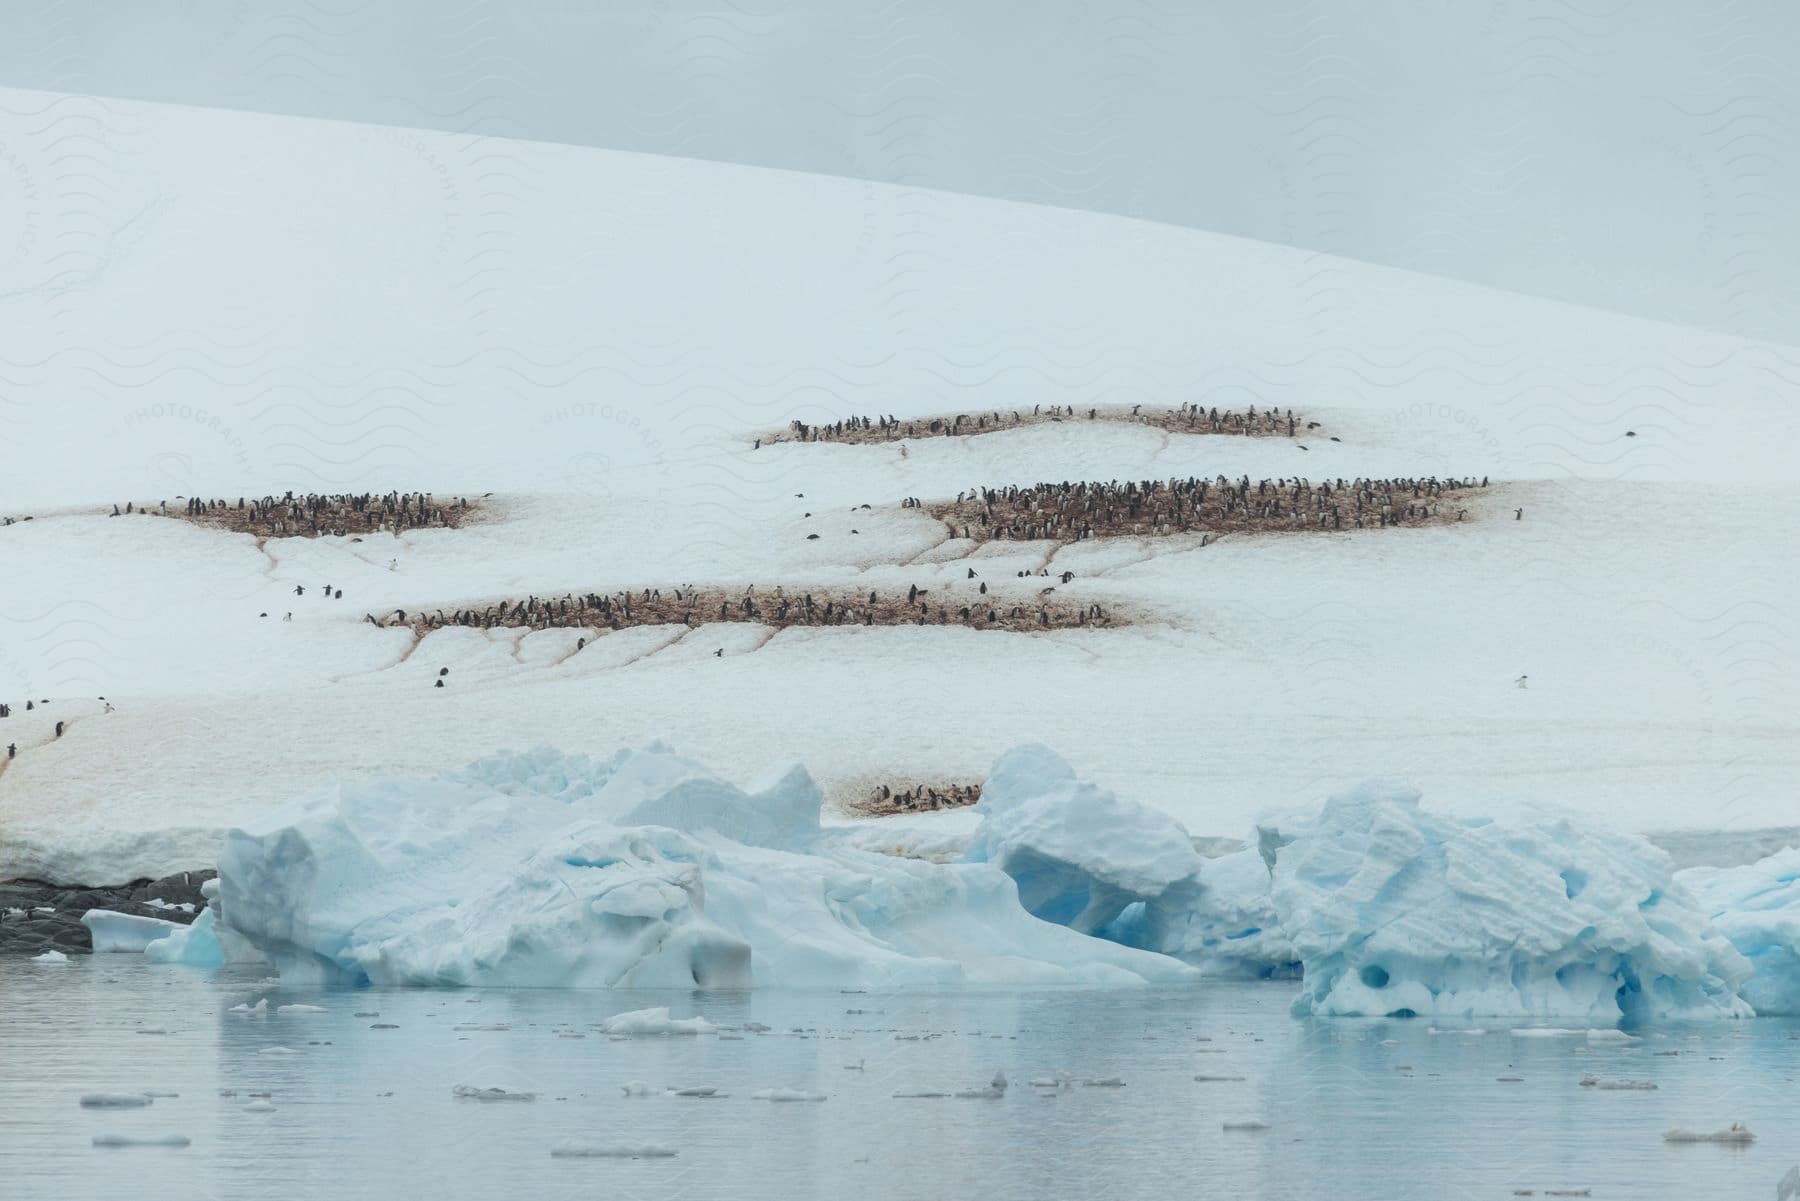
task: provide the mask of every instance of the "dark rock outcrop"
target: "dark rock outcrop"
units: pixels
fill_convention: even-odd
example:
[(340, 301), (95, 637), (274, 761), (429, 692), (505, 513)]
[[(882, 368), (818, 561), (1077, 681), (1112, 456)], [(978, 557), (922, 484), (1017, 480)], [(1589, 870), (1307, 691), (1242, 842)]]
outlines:
[[(57, 884), (34, 880), (16, 880), (0, 883), (0, 954), (36, 955), (52, 949), (68, 954), (92, 952), (91, 937), (80, 919), (88, 910), (98, 908), (185, 923), (191, 922), (207, 902), (200, 892), (200, 885), (218, 874), (213, 870), (183, 872), (156, 880), (143, 879), (116, 886)], [(157, 908), (146, 904), (154, 899), (172, 906), (192, 904), (192, 914), (177, 908)]]

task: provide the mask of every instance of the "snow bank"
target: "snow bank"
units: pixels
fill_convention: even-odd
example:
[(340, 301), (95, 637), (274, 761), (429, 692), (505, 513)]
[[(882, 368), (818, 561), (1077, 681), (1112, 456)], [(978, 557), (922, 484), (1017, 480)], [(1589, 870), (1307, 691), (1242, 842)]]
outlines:
[(220, 862), (219, 928), (240, 934), (275, 963), (284, 981), (345, 981), (383, 984), (620, 987), (847, 987), (1034, 983), (1134, 984), (1190, 980), (1192, 970), (1170, 959), (1098, 940), (1035, 919), (1022, 908), (1012, 880), (991, 865), (896, 860), (819, 837), (819, 790), (801, 768), (786, 768), (746, 792), (662, 747), (595, 760), (545, 750), (495, 757), (442, 777), (377, 779), (331, 786), (261, 829), (231, 831)]
[(181, 923), (102, 909), (90, 909), (82, 915), (81, 922), (89, 929), (95, 953), (118, 952), (142, 953), (150, 943), (184, 928)]
[(1581, 1019), (1592, 1025), (1610, 1025), (1622, 1019), (1749, 1016), (1751, 1010), (1737, 994), (1751, 967), (1712, 926), (1706, 913), (1673, 878), (1669, 856), (1641, 839), (1585, 829), (1566, 820), (1505, 827), (1487, 820), (1460, 820), (1423, 811), (1418, 793), (1399, 785), (1370, 783), (1330, 798), (1319, 816), (1274, 852), (1272, 900), (1304, 966), (1304, 987), (1294, 1011), (1301, 1015), (1504, 1015)]
[(1800, 848), (1789, 847), (1752, 864), (1722, 869), (1698, 868), (1677, 873), (1677, 879), (1693, 892), (1702, 910), (1710, 914), (1716, 927), (1750, 963), (1754, 973), (1741, 994), (1759, 1015), (1800, 1015)]

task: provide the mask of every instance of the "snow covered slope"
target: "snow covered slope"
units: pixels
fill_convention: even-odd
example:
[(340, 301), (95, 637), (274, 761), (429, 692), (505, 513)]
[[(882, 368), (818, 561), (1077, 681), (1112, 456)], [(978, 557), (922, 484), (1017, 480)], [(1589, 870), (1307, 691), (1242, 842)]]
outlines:
[[(0, 90), (0, 244), (0, 517), (35, 517), (0, 529), (0, 739), (20, 749), (0, 774), (0, 873), (102, 881), (212, 863), (224, 832), (334, 777), (419, 772), (540, 743), (603, 755), (662, 737), (745, 783), (772, 764), (804, 760), (830, 799), (877, 779), (977, 779), (1006, 746), (1043, 741), (1104, 788), (1173, 813), (1196, 835), (1236, 834), (1267, 809), (1301, 808), (1366, 775), (1396, 775), (1473, 813), (1512, 814), (1536, 802), (1628, 829), (1789, 825), (1800, 756), (1795, 556), (1783, 552), (1800, 358), (1791, 351), (1203, 233), (1091, 214), (644, 155)], [(1352, 536), (1083, 545), (1056, 552), (1059, 596), (1143, 610), (1133, 628), (1023, 636), (942, 629), (637, 629), (592, 638), (575, 654), (572, 631), (409, 634), (367, 625), (364, 613), (508, 595), (696, 583), (893, 589), (1027, 588), (1054, 546), (958, 546), (900, 497), (947, 497), (978, 483), (1209, 474), (1475, 474), (1501, 481), (1466, 525)], [(744, 435), (800, 417), (1187, 402), (1292, 406), (1342, 438), (1180, 438), (1129, 426), (1042, 425), (1006, 434), (895, 445), (751, 447)], [(114, 501), (393, 486), (498, 494), (486, 524), (367, 539), (257, 540), (152, 517), (107, 518)]]

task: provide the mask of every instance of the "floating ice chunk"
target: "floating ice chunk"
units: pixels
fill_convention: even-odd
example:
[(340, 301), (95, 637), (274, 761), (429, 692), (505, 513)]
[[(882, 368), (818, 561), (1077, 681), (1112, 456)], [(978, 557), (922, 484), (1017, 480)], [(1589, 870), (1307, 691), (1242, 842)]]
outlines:
[(1695, 1132), (1677, 1128), (1666, 1131), (1663, 1137), (1666, 1142), (1681, 1143), (1708, 1143), (1747, 1144), (1755, 1140), (1754, 1134), (1741, 1123), (1734, 1122), (1727, 1128), (1709, 1133)]
[(216, 968), (226, 964), (262, 962), (262, 956), (242, 936), (219, 926), (219, 903), (217, 898), (217, 877), (204, 882), (202, 892), (214, 898), (193, 922), (149, 943), (143, 951), (151, 962), (179, 964), (201, 968)]
[(516, 1091), (495, 1087), (484, 1088), (465, 1085), (453, 1086), (452, 1093), (454, 1098), (482, 1101), (534, 1101), (538, 1095), (534, 1092)]
[(187, 1136), (176, 1134), (157, 1136), (136, 1136), (113, 1134), (95, 1134), (91, 1140), (91, 1145), (98, 1147), (158, 1147), (183, 1148), (191, 1145), (191, 1140)]
[(326, 1008), (309, 1004), (294, 1003), (281, 1005), (276, 1009), (278, 1014), (293, 1014), (297, 1015), (323, 1013), (327, 1012)]
[(610, 1035), (631, 1036), (688, 1035), (715, 1032), (717, 1027), (699, 1016), (683, 1019), (671, 1019), (669, 1007), (655, 1007), (641, 1010), (625, 1012), (602, 1020), (598, 1025), (601, 1031)]
[(143, 1091), (143, 1095), (149, 1098), (177, 1098), (181, 1095), (179, 1092), (164, 1090), (147, 1089)]
[(79, 1102), (80, 1106), (86, 1108), (140, 1108), (152, 1104), (152, 1098), (147, 1094), (142, 1093), (130, 1094), (95, 1093), (81, 1095)]
[(1485, 820), (1462, 820), (1424, 811), (1415, 790), (1373, 782), (1330, 798), (1319, 815), (1274, 852), (1272, 899), (1304, 966), (1303, 990), (1294, 1011), (1303, 1015), (1519, 1016), (1579, 1019), (1590, 1025), (1613, 1025), (1622, 1020), (1740, 1017), (1752, 1012), (1737, 992), (1752, 970), (1673, 875), (1669, 856), (1644, 840), (1581, 827), (1568, 819), (1508, 826)]
[(1196, 1075), (1192, 1078), (1197, 1082), (1244, 1082), (1247, 1078), (1243, 1076), (1219, 1075)]
[(821, 1102), (827, 1099), (825, 1093), (785, 1088), (759, 1089), (751, 1094), (752, 1099), (775, 1102)]
[(306, 1054), (303, 1050), (280, 1045), (261, 1048), (257, 1054), (275, 1056), (293, 1056)]
[(90, 932), (94, 952), (99, 953), (142, 953), (150, 943), (185, 928), (182, 923), (101, 909), (89, 909), (80, 919)]
[(258, 1113), (274, 1112), (277, 1107), (271, 1102), (265, 1099), (259, 1099), (248, 1103), (242, 1107), (245, 1112)]
[(717, 1086), (697, 1086), (672, 1089), (672, 1095), (684, 1098), (711, 1098), (718, 1095)]
[(1789, 847), (1752, 864), (1722, 869), (1696, 868), (1677, 873), (1677, 880), (1693, 891), (1702, 909), (1710, 914), (1716, 927), (1751, 964), (1753, 974), (1742, 990), (1743, 997), (1761, 1016), (1800, 1015), (1800, 847)]
[(1652, 1081), (1601, 1078), (1587, 1073), (1578, 1081), (1581, 1087), (1593, 1088), (1602, 1091), (1656, 1091), (1658, 1086)]
[(1006, 1094), (1009, 1085), (1004, 1071), (997, 1071), (986, 1087), (973, 1089), (958, 1090), (953, 1092), (935, 1091), (898, 1091), (892, 1094), (895, 1098), (928, 1099), (956, 1098), (961, 1099), (1002, 1099)]
[(555, 1158), (647, 1159), (660, 1158), (675, 1158), (679, 1152), (674, 1148), (652, 1144), (628, 1145), (606, 1145), (563, 1143), (553, 1147), (549, 1154)]
[(267, 997), (258, 1000), (254, 1005), (247, 1003), (241, 1003), (230, 1008), (229, 1012), (247, 1015), (259, 1015), (266, 1014), (270, 1008)]
[(640, 1081), (629, 1081), (622, 1088), (625, 1097), (640, 1097), (659, 1096), (664, 1090), (653, 1087), (646, 1082)]
[(1080, 1081), (1084, 1087), (1099, 1087), (1112, 1088), (1125, 1087), (1126, 1082), (1122, 1078), (1116, 1077), (1087, 1079)]
[(1226, 1131), (1265, 1131), (1271, 1128), (1269, 1124), (1258, 1119), (1241, 1119), (1222, 1122), (1222, 1129)]
[(30, 958), (32, 962), (51, 964), (69, 963), (69, 957), (64, 953), (55, 949), (51, 949)]
[(1428, 1035), (1482, 1036), (1491, 1033), (1487, 1028), (1472, 1028), (1450, 1029), (1434, 1027), (1428, 1027)]
[(947, 1099), (952, 1095), (948, 1092), (942, 1091), (927, 1091), (895, 1091), (892, 1096), (897, 1099)]

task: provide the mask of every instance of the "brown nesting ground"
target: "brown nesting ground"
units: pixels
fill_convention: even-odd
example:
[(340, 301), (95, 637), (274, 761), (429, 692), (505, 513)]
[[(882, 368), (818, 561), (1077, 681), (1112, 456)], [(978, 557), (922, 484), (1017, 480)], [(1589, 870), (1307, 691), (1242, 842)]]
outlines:
[(921, 508), (945, 523), (951, 536), (983, 541), (1006, 539), (1072, 541), (1094, 538), (1200, 533), (1326, 532), (1457, 523), (1469, 517), (1472, 498), (1486, 488), (1486, 480), (1424, 478), (1311, 481), (1287, 479), (1252, 481), (1220, 478), (1155, 481), (1065, 482), (975, 490), (945, 502), (905, 501), (902, 507)]
[(397, 609), (365, 619), (382, 627), (409, 627), (422, 634), (439, 628), (581, 628), (618, 630), (636, 626), (730, 622), (752, 623), (782, 629), (793, 627), (945, 625), (1022, 632), (1075, 628), (1116, 628), (1130, 623), (1124, 615), (1098, 603), (1078, 604), (1051, 600), (1049, 588), (1002, 597), (998, 591), (983, 595), (978, 584), (951, 596), (946, 589), (808, 591), (802, 588), (670, 588), (517, 598), (428, 609)]
[(876, 787), (864, 796), (847, 802), (846, 806), (850, 811), (867, 816), (879, 817), (972, 806), (979, 801), (983, 786), (980, 782), (972, 783), (937, 782), (928, 783), (906, 782), (884, 784)]
[(290, 491), (281, 496), (222, 498), (182, 498), (177, 506), (161, 500), (154, 508), (130, 502), (113, 508), (114, 517), (143, 513), (187, 520), (202, 525), (265, 537), (299, 537), (350, 536), (421, 529), (457, 528), (477, 518), (482, 501), (459, 496), (439, 498), (430, 493), (410, 492), (343, 494), (296, 494)]
[(757, 445), (792, 442), (862, 444), (886, 443), (916, 438), (981, 435), (1049, 423), (1091, 422), (1139, 425), (1175, 434), (1301, 437), (1320, 429), (1320, 423), (1296, 416), (1292, 410), (1258, 410), (1254, 405), (1240, 412), (1186, 404), (1176, 408), (1114, 407), (1034, 406), (1031, 410), (1013, 409), (909, 418), (857, 416), (830, 423), (811, 424), (796, 420), (782, 430), (758, 436)]

